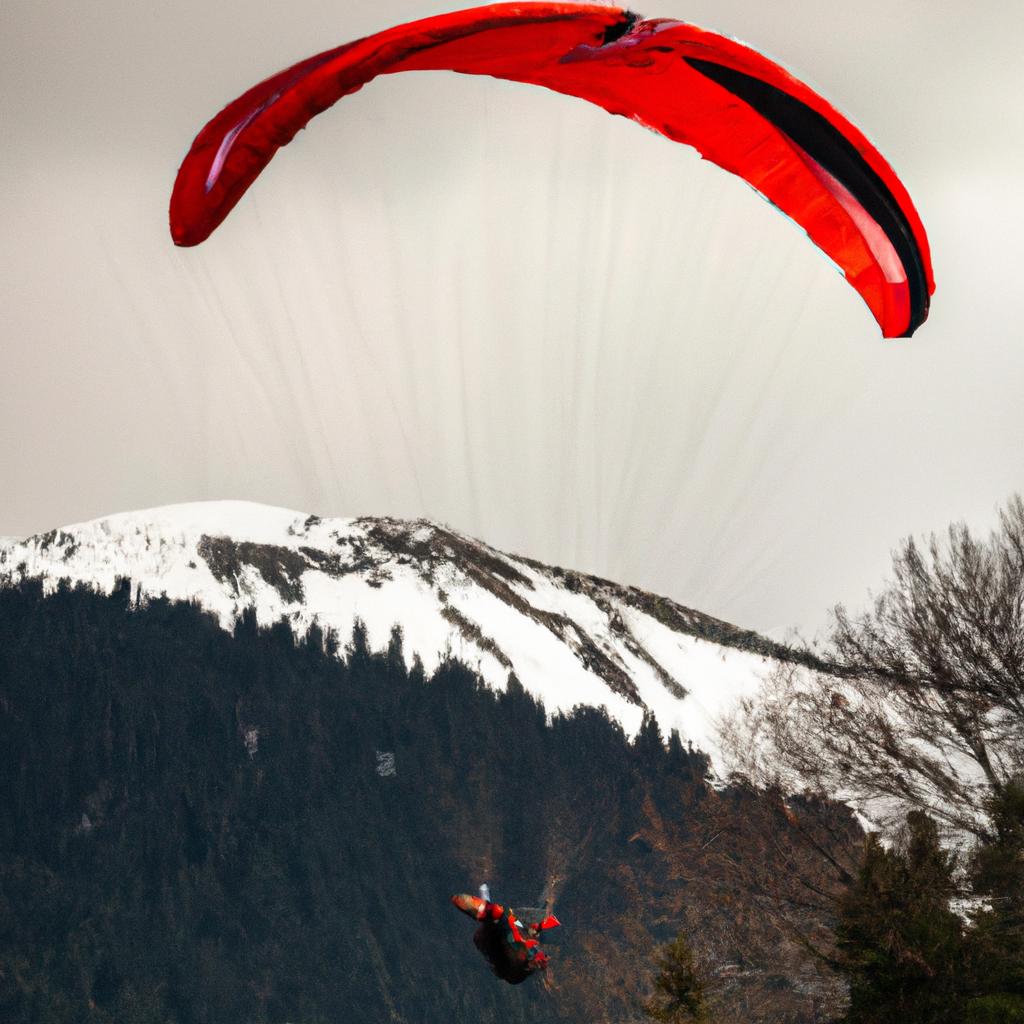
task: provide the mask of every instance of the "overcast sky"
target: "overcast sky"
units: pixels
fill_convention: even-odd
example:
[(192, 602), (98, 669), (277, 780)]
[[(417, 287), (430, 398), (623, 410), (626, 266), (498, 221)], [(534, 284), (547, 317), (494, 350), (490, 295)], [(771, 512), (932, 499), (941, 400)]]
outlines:
[(331, 0), (175, 0), (5, 0), (0, 6), (0, 373), (0, 534), (24, 534), (128, 509), (199, 499), (244, 498), (327, 515), (431, 516), (507, 549), (645, 587), (755, 629), (816, 631), (837, 599), (859, 607), (884, 576), (896, 541), (961, 518), (987, 530), (1000, 503), (1024, 484), (1024, 337), (1019, 300), (1024, 211), (1024, 70), (1019, 59), (1024, 4), (1000, 2), (665, 0), (642, 14), (677, 17), (739, 37), (795, 70), (867, 132), (905, 181), (930, 235), (937, 283), (931, 318), (911, 341), (884, 342), (866, 306), (801, 232), (741, 182), (683, 148), (584, 102), (512, 83), (432, 72), (381, 78), (321, 117), (276, 159), (215, 236), (196, 250), (173, 247), (165, 211), (176, 168), (198, 129), (246, 87), (296, 60), (361, 35), (455, 6), (398, 0), (356, 6)]

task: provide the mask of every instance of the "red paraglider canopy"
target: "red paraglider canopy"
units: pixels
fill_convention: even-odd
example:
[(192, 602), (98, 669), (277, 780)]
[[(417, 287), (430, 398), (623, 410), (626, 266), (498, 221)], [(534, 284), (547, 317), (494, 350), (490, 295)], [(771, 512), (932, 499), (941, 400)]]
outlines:
[(870, 308), (886, 337), (909, 336), (926, 318), (934, 287), (926, 233), (908, 194), (893, 170), (865, 136), (818, 94), (757, 51), (726, 37), (671, 19), (646, 20), (619, 8), (578, 4), (505, 3), (440, 15), (390, 29), (304, 60), (255, 86), (222, 110), (198, 134), (178, 173), (170, 204), (171, 233), (176, 245), (189, 246), (203, 242), (220, 224), (278, 150), (316, 115), (379, 75), (414, 70), (450, 70), (536, 84), (589, 101), (697, 149), (706, 158), (742, 178), (794, 220), (839, 267)]

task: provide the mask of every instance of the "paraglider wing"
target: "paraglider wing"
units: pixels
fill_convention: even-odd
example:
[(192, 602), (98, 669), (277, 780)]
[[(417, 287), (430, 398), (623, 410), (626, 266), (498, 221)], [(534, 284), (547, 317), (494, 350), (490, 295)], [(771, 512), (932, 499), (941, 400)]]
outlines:
[(619, 8), (573, 4), (507, 3), (454, 12), (399, 26), (307, 59), (253, 87), (214, 117), (198, 134), (177, 175), (169, 210), (174, 243), (188, 247), (204, 241), (220, 224), (278, 150), (316, 115), (379, 75), (414, 70), (448, 70), (531, 83), (588, 100), (613, 113), (633, 119), (675, 141), (693, 146), (706, 158), (742, 178), (794, 220), (839, 267), (870, 308), (886, 337), (909, 336), (925, 320), (934, 286), (925, 231), (902, 182), (864, 135), (809, 87), (753, 49), (727, 38), (675, 20), (646, 20)]

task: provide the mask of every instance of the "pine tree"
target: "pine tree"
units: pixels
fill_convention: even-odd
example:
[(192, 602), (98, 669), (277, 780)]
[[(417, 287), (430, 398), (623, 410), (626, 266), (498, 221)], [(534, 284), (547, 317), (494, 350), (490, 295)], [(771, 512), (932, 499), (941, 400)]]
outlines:
[(975, 894), (983, 898), (983, 905), (973, 916), (973, 927), (968, 935), (972, 997), (968, 1002), (965, 1020), (969, 1024), (1024, 1024), (1024, 778), (1016, 778), (992, 799), (989, 811), (996, 832), (990, 841), (980, 844), (973, 856), (970, 873)]
[(404, 679), (407, 674), (404, 653), (404, 635), (401, 625), (397, 623), (392, 627), (386, 654), (386, 661), (390, 675), (396, 679)]
[(346, 650), (349, 664), (364, 671), (371, 658), (367, 627), (364, 621), (356, 617), (353, 622), (351, 637)]
[(869, 836), (858, 878), (841, 902), (837, 938), (840, 962), (849, 979), (851, 1004), (845, 1024), (963, 1024), (962, 990), (963, 948), (962, 923), (948, 905), (954, 893), (953, 858), (942, 850), (935, 822), (919, 811), (911, 813), (894, 849), (885, 849), (874, 834)]
[(641, 726), (634, 740), (633, 747), (637, 759), (640, 765), (652, 771), (660, 770), (667, 760), (665, 745), (659, 725), (655, 716), (649, 712), (645, 712)]
[(643, 1008), (649, 1018), (662, 1024), (699, 1024), (708, 1021), (704, 978), (694, 953), (682, 931), (672, 943), (663, 950), (657, 961), (658, 971), (653, 983), (657, 993)]

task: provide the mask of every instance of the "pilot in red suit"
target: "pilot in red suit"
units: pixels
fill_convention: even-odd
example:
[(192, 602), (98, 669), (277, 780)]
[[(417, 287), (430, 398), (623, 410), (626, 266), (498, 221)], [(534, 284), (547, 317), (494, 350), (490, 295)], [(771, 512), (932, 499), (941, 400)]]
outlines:
[(559, 926), (558, 920), (551, 914), (542, 921), (526, 925), (518, 919), (513, 910), (489, 901), (486, 897), (486, 889), (482, 888), (483, 896), (479, 897), (464, 894), (452, 896), (451, 901), (459, 910), (481, 923), (474, 935), (474, 943), (487, 960), (496, 975), (511, 984), (518, 984), (537, 971), (544, 971), (548, 964), (548, 957), (540, 947), (540, 941), (544, 931)]

